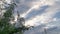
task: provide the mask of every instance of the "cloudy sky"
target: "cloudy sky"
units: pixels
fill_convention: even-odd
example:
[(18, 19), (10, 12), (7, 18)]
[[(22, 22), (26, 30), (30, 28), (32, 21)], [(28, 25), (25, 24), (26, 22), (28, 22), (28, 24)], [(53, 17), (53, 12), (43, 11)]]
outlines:
[(13, 1), (17, 4), (17, 6), (14, 11), (16, 15), (17, 13), (16, 12), (19, 11), (21, 15), (22, 18), (23, 16), (26, 20), (25, 26), (26, 25), (27, 26), (28, 25), (33, 26), (37, 26), (38, 25), (47, 23), (58, 20), (60, 17), (60, 0), (17, 0)]
[[(25, 23), (25, 26), (28, 26), (29, 25), (29, 26), (36, 26), (38, 28), (37, 26), (43, 25), (42, 24), (46, 24), (47, 27), (50, 27), (50, 26), (53, 27), (53, 26), (60, 26), (59, 24), (60, 24), (60, 0), (14, 0), (15, 3), (18, 5), (15, 7), (15, 9), (14, 9), (14, 15), (17, 15), (17, 11), (19, 11), (19, 13), (20, 13), (21, 17), (24, 17), (26, 21)], [(35, 28), (36, 30), (33, 30), (33, 31), (31, 30), (31, 31), (29, 31), (30, 32), (29, 34), (37, 34), (38, 33), (39, 34), (38, 32), (33, 32), (37, 30), (40, 30)], [(9, 1), (10, 2), (10, 1)], [(16, 17), (16, 16), (15, 16)], [(40, 32), (40, 31), (39, 31)], [(27, 34), (28, 34), (28, 33)]]

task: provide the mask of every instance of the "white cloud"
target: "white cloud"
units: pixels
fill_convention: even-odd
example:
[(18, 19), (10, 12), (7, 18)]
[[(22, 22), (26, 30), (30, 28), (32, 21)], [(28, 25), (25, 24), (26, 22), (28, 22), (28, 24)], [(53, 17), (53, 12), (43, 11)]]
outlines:
[(9, 5), (11, 2), (11, 0), (5, 0), (5, 3), (6, 1)]
[[(39, 23), (48, 23), (51, 22), (53, 20), (53, 17), (58, 11), (57, 10), (60, 9), (60, 7), (55, 3), (55, 1), (53, 1), (52, 0), (51, 1), (49, 0), (49, 2), (47, 0), (43, 1), (44, 2), (48, 3), (47, 5), (49, 5), (50, 4), (51, 7), (46, 10), (45, 13), (42, 13), (41, 15), (36, 16), (32, 18), (30, 20), (26, 21), (25, 25), (28, 26), (29, 24), (30, 26), (35, 26), (38, 21)], [(45, 5), (45, 3), (42, 4)], [(54, 20), (56, 20), (54, 19)], [(52, 2), (51, 2), (52, 1)], [(41, 6), (40, 6), (41, 7)], [(58, 6), (58, 7), (57, 6)]]
[[(37, 9), (35, 10), (40, 9), (38, 8), (44, 5), (53, 5), (55, 3), (51, 1), (53, 0), (48, 0), (50, 1), (46, 0), (40, 0), (42, 1), (38, 0), (34, 2), (35, 1), (33, 0), (33, 2), (28, 2), (27, 6), (28, 5), (32, 6), (31, 7), (26, 13), (22, 14), (22, 17), (24, 17), (34, 9)], [(29, 5), (29, 3), (30, 3), (30, 4)]]
[(53, 21), (57, 21), (57, 18), (54, 18)]
[[(54, 16), (56, 12), (59, 12), (56, 10), (60, 9), (59, 5), (55, 3), (57, 1), (55, 0), (36, 0), (38, 1), (33, 0), (32, 2), (27, 2), (24, 0), (19, 1), (22, 3), (16, 5), (18, 5), (18, 6), (15, 11), (17, 11), (19, 8), (20, 7), (22, 6), (20, 5), (25, 5), (30, 7), (30, 9), (25, 12), (24, 10), (25, 13), (21, 14), (21, 16), (26, 18), (26, 17), (34, 8), (35, 10), (39, 9), (39, 7), (46, 5), (52, 6), (50, 7), (44, 11), (46, 12), (44, 13), (43, 13), (40, 15), (38, 15), (34, 17), (29, 20), (26, 21), (25, 25), (28, 26), (26, 25), (35, 26), (36, 25), (37, 27), (37, 23), (39, 26), (40, 23), (48, 23), (52, 21), (53, 20), (53, 16)], [(54, 20), (56, 20), (55, 18)], [(40, 22), (38, 23), (36, 22)], [(15, 13), (16, 13), (17, 12), (15, 12)]]
[(29, 19), (26, 23), (26, 25), (35, 26), (36, 24), (36, 22), (43, 23), (47, 23), (51, 21), (53, 16), (51, 16), (55, 14), (54, 13), (53, 11), (53, 14), (52, 14), (49, 12), (45, 13), (42, 13), (44, 14), (37, 16), (33, 18), (32, 17), (30, 21)]

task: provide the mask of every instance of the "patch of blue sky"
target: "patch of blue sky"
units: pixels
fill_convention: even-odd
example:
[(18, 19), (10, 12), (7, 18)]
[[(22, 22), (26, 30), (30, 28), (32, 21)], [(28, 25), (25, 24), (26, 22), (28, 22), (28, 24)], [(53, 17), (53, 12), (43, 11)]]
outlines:
[(30, 8), (28, 6), (24, 5), (20, 5), (20, 7), (18, 7), (18, 11), (21, 13), (27, 12), (26, 11)]
[(45, 12), (45, 10), (49, 8), (51, 6), (45, 5), (41, 7), (37, 10), (33, 9), (32, 12), (31, 12), (27, 15), (26, 19), (28, 19), (35, 16), (40, 15)]
[(60, 18), (60, 11), (56, 13), (54, 17), (56, 18)]

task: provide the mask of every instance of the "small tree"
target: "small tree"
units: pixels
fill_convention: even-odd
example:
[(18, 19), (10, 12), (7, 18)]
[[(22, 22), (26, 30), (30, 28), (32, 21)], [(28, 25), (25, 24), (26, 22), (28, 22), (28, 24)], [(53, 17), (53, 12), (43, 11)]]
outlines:
[[(17, 29), (9, 23), (10, 21), (11, 16), (12, 18), (12, 11), (14, 10), (14, 6), (17, 4), (13, 3), (11, 4), (10, 5), (5, 13), (4, 12), (3, 18), (0, 19), (0, 34), (13, 34), (19, 32), (19, 34), (22, 34), (22, 30), (23, 31), (30, 29), (26, 27), (22, 24), (22, 27), (21, 27)], [(20, 21), (21, 21), (21, 20), (20, 19)]]
[[(2, 19), (0, 21), (0, 34), (14, 34), (16, 32), (18, 31), (13, 27), (15, 26), (11, 26), (10, 22), (9, 24), (10, 20), (11, 16), (12, 16), (12, 12), (14, 9), (14, 7), (15, 3), (14, 3), (10, 4), (10, 5), (7, 10), (4, 14)], [(22, 33), (21, 30), (20, 33)]]
[(1, 17), (0, 24), (0, 34), (8, 34), (12, 31), (14, 30), (13, 26), (10, 25), (12, 24), (9, 24), (10, 19), (12, 15), (12, 11), (14, 8), (14, 3), (10, 5), (5, 13), (4, 14), (2, 19)]

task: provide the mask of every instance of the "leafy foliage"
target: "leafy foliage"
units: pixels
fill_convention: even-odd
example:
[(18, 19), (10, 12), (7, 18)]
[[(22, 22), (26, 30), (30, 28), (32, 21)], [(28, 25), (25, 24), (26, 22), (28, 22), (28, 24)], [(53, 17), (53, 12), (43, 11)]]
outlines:
[(7, 10), (4, 14), (2, 19), (0, 19), (0, 34), (13, 34), (19, 32), (19, 34), (24, 34), (22, 32), (29, 29), (30, 28), (25, 27), (22, 23), (22, 27), (18, 28), (16, 28), (12, 25), (8, 22), (10, 22), (10, 18), (12, 17), (12, 11), (14, 10), (14, 6), (17, 4), (14, 3), (10, 4), (10, 5)]
[[(14, 2), (13, 5), (12, 3), (4, 14), (3, 17), (5, 17), (1, 19), (0, 22), (0, 34), (14, 34), (15, 32), (19, 32), (18, 31), (15, 27), (10, 24), (9, 23), (10, 19), (12, 15), (12, 11), (14, 10), (14, 4), (15, 6)], [(20, 34), (22, 34), (22, 33), (21, 29), (20, 32), (19, 30)]]

